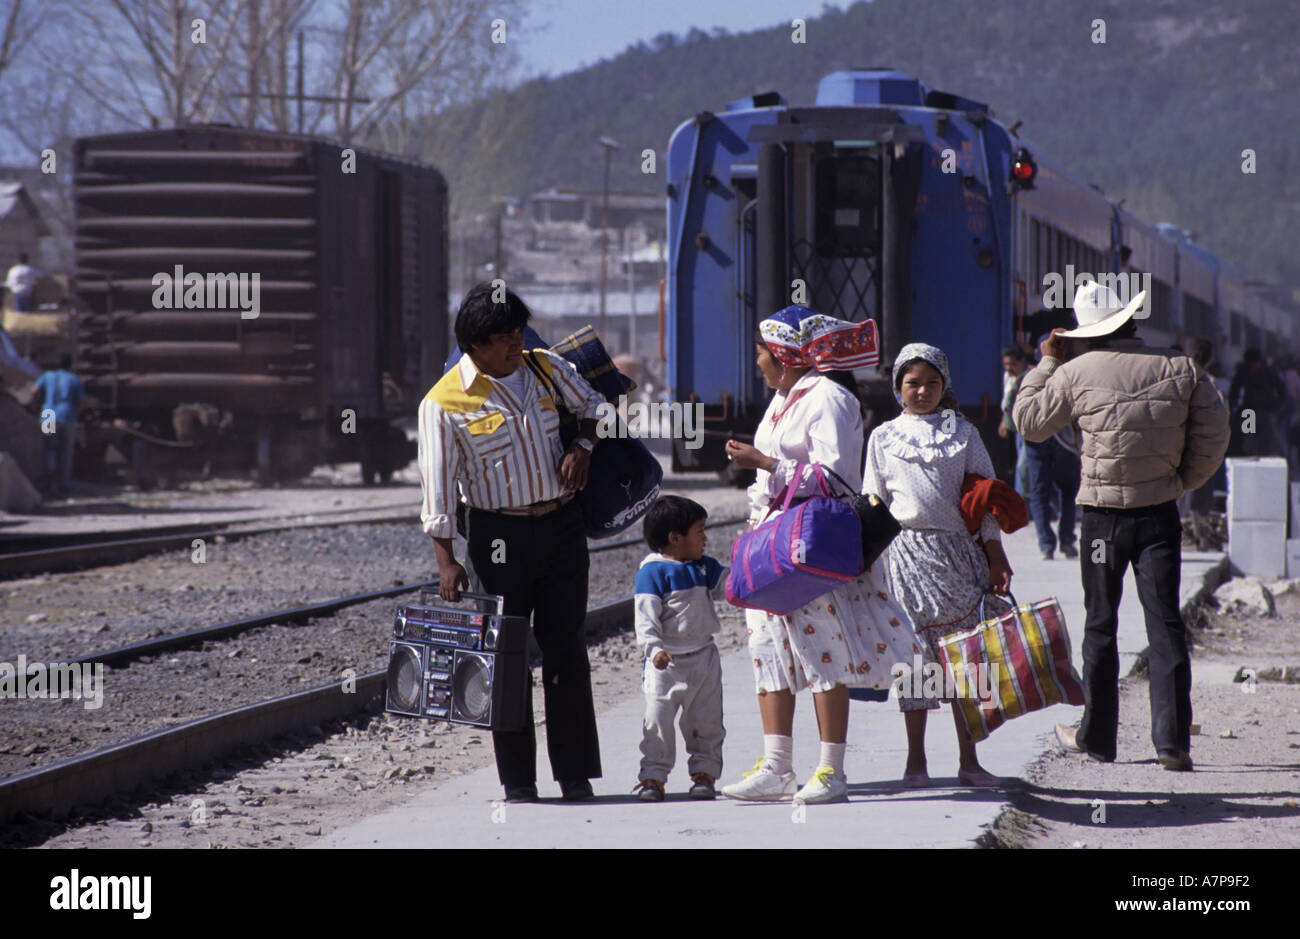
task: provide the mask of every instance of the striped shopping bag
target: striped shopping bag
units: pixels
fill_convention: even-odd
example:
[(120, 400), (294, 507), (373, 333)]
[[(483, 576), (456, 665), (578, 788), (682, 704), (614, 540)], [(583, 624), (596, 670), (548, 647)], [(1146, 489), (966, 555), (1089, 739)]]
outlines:
[(988, 591), (980, 601), (980, 624), (974, 628), (938, 639), (946, 677), (973, 741), (979, 742), (1008, 719), (1058, 703), (1084, 705), (1082, 683), (1072, 664), (1069, 639), (1063, 614), (1056, 598), (1018, 606), (1011, 596), (1012, 610), (987, 619), (983, 608)]

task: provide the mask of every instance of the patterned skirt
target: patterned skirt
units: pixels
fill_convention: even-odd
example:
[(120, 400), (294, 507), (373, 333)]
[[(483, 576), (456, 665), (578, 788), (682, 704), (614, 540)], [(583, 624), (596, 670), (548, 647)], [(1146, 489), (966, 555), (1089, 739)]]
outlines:
[(833, 689), (837, 684), (888, 690), (893, 681), (893, 667), (899, 663), (910, 663), (918, 648), (906, 615), (888, 592), (884, 565), (878, 563), (862, 575), (786, 616), (747, 609), (746, 620), (757, 691), (810, 690), (818, 693)]
[[(938, 642), (939, 637), (974, 627), (979, 621), (979, 601), (989, 583), (988, 556), (970, 533), (922, 529), (904, 529), (888, 547), (888, 580), (891, 590), (905, 610), (915, 629), (923, 665), (940, 662)], [(939, 707), (939, 699), (900, 697), (900, 707), (904, 710)]]

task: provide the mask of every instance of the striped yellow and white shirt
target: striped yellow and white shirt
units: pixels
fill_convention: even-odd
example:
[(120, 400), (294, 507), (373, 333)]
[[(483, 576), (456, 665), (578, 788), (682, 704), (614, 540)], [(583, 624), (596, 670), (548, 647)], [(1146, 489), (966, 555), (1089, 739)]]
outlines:
[[(526, 364), (520, 363), (524, 389), (522, 399), (504, 383), (482, 373), (467, 354), (427, 393), (419, 408), (418, 461), (423, 491), (421, 519), (425, 533), (437, 538), (456, 536), (457, 483), (469, 506), (485, 509), (516, 508), (560, 497), (564, 493), (556, 474), (563, 455), (555, 402)], [(605, 400), (563, 357), (542, 348), (524, 354), (533, 356), (542, 371), (552, 377), (570, 411), (582, 419), (597, 419), (597, 407)]]

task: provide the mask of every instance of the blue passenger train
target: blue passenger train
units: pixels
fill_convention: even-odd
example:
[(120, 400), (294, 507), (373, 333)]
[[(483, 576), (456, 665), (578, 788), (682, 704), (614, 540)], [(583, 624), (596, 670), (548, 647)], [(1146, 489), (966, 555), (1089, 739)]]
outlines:
[(722, 448), (728, 436), (752, 433), (770, 395), (755, 367), (752, 337), (760, 318), (795, 301), (846, 320), (875, 319), (882, 342), (881, 365), (856, 373), (871, 426), (898, 413), (887, 377), (894, 355), (908, 341), (929, 341), (948, 351), (953, 381), (963, 412), (980, 426), (1002, 473), (1012, 453), (995, 435), (1002, 389), (1000, 350), (1013, 342), (1028, 343), (1057, 325), (1072, 325), (1073, 285), (1065, 285), (1063, 305), (1043, 296), (1050, 274), (1150, 274), (1151, 294), (1142, 333), (1150, 342), (1170, 344), (1205, 338), (1214, 341), (1221, 364), (1230, 369), (1248, 345), (1278, 351), (1296, 340), (1296, 315), (1246, 286), (1238, 272), (1170, 225), (1147, 225), (1091, 186), (1078, 181), (995, 118), (986, 104), (932, 88), (892, 68), (837, 71), (821, 79), (813, 107), (792, 106), (774, 91), (734, 101), (720, 113), (701, 111), (674, 131), (667, 152), (669, 265), (661, 314), (660, 344), (674, 401), (704, 403), (707, 433), (700, 449), (674, 448), (674, 469), (730, 471)]

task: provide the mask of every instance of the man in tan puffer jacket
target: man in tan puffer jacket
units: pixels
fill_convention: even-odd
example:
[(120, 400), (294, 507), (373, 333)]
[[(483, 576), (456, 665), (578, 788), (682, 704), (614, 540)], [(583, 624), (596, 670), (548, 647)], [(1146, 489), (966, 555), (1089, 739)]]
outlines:
[[(1074, 420), (1082, 432), (1079, 501), (1082, 511), (1080, 554), (1086, 607), (1083, 665), (1086, 705), (1078, 731), (1059, 725), (1056, 733), (1064, 746), (1105, 762), (1115, 760), (1118, 728), (1118, 609), (1125, 570), (1132, 563), (1148, 631), (1153, 744), (1165, 769), (1190, 770), (1191, 672), (1179, 602), (1181, 527), (1175, 499), (1209, 480), (1226, 454), (1229, 437), (1228, 411), (1210, 378), (1180, 351), (1145, 346), (1137, 337), (1133, 315), (1144, 305), (1144, 292), (1125, 306), (1108, 287), (1094, 282), (1080, 288), (1073, 304), (1080, 328), (1056, 332), (1042, 343), (1042, 362), (1024, 378), (1013, 412), (1015, 425), (1027, 441), (1042, 441)], [(1063, 365), (1066, 338), (1089, 339), (1090, 350)]]

